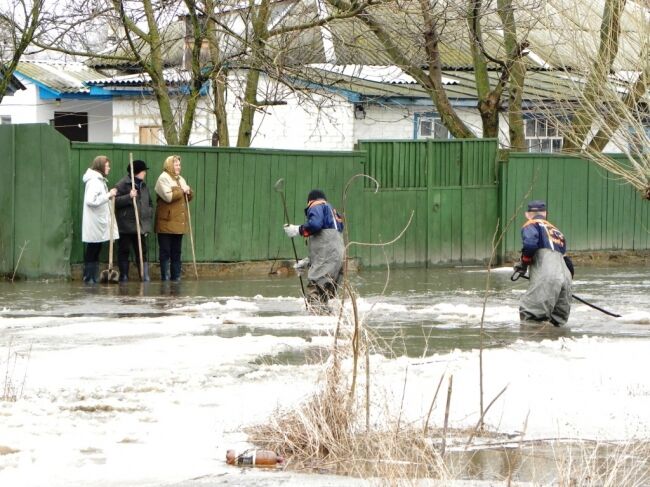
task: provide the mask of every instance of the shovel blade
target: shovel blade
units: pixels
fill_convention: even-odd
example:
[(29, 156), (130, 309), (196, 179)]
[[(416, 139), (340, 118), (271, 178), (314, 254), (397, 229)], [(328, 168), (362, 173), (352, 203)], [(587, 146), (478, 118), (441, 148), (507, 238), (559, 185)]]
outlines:
[(101, 283), (108, 283), (109, 279), (109, 271), (107, 270), (103, 270), (100, 272), (99, 281)]
[(274, 189), (279, 192), (282, 192), (284, 189), (284, 184), (285, 182), (283, 178), (279, 178), (274, 185)]
[(115, 270), (111, 270), (109, 273), (108, 281), (111, 283), (118, 283), (119, 281), (119, 273)]

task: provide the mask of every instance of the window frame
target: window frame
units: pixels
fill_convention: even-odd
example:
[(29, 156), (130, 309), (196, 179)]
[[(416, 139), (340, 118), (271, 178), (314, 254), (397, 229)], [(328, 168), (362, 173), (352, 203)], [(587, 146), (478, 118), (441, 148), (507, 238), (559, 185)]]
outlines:
[[(441, 116), (436, 112), (416, 112), (414, 115), (414, 121), (413, 136), (414, 140), (451, 140), (454, 138), (447, 127), (442, 122)], [(431, 119), (432, 124), (431, 125), (432, 136), (421, 136), (421, 123)], [(446, 137), (436, 137), (436, 125), (443, 128), (446, 133)]]
[[(549, 129), (553, 129), (551, 124), (553, 120), (544, 114), (527, 112), (529, 113), (524, 113), (524, 136), (526, 143), (526, 151), (530, 153), (557, 153), (561, 152), (564, 144), (564, 140), (560, 132), (558, 127), (555, 127), (554, 134), (549, 135)], [(530, 122), (535, 122), (534, 136), (529, 136), (529, 126)], [(544, 135), (538, 134), (538, 127), (544, 130)], [(533, 141), (538, 141), (534, 146), (538, 148), (534, 151)]]

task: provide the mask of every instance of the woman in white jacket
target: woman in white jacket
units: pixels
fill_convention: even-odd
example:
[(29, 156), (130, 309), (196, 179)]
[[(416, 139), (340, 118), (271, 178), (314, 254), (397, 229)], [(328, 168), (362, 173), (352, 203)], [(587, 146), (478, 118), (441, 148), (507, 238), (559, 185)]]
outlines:
[(111, 222), (113, 227), (112, 232), (113, 239), (119, 239), (119, 233), (115, 218), (111, 218), (110, 200), (114, 198), (117, 192), (115, 188), (109, 190), (107, 184), (107, 177), (110, 171), (110, 160), (104, 155), (96, 157), (83, 176), (85, 187), (82, 221), (82, 240), (86, 245), (84, 256), (84, 266), (83, 281), (89, 283), (94, 283), (98, 282), (99, 256), (103, 243), (111, 238)]

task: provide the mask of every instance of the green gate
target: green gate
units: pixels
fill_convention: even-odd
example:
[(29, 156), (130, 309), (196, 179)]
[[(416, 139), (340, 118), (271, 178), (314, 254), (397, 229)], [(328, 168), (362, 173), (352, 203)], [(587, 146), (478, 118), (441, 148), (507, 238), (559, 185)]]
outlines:
[(373, 181), (366, 179), (362, 202), (366, 218), (353, 217), (352, 226), (365, 226), (362, 232), (365, 242), (387, 242), (400, 233), (414, 210), (412, 222), (401, 239), (389, 247), (360, 247), (353, 252), (365, 265), (374, 266), (388, 262), (406, 265), (472, 264), (488, 261), (492, 251), (491, 242), (498, 223), (498, 194), (496, 180), (497, 140), (362, 141), (358, 147), (367, 152), (366, 173), (379, 182), (381, 188), (375, 194)]

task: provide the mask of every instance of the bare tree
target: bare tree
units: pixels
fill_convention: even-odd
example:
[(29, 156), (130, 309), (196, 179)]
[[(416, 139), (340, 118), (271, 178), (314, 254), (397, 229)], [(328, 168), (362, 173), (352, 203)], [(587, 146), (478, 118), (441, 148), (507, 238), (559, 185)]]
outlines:
[(15, 0), (3, 4), (0, 14), (0, 103), (7, 92), (18, 63), (28, 47), (36, 38), (41, 27), (44, 0)]
[[(499, 132), (499, 113), (504, 110), (504, 93), (509, 90), (510, 94), (509, 109), (515, 114), (510, 118), (514, 143), (518, 146), (523, 146), (523, 123), (521, 117), (521, 94), (524, 82), (525, 70), (522, 60), (527, 46), (525, 39), (519, 39), (512, 0), (499, 0), (495, 10), (491, 3), (485, 5), (482, 0), (471, 0), (467, 3), (451, 1), (445, 2), (431, 2), (427, 0), (414, 0), (395, 3), (392, 9), (385, 2), (375, 8), (370, 6), (356, 17), (376, 38), (391, 62), (399, 67), (416, 80), (428, 93), (444, 124), (455, 138), (469, 138), (477, 136), (461, 117), (450, 100), (450, 96), (443, 80), (443, 66), (450, 61), (444, 57), (452, 49), (471, 56), (467, 61), (473, 64), (476, 83), (477, 106), (482, 120), (482, 136), (487, 137), (497, 137)], [(497, 30), (502, 32), (498, 51), (490, 52), (495, 45), (493, 41), (489, 47), (485, 41), (484, 24), (489, 23), (489, 36), (493, 37)], [(340, 12), (350, 11), (354, 6), (346, 0), (326, 0), (329, 4)], [(500, 71), (496, 79), (489, 74), (496, 69)], [(501, 20), (501, 25), (495, 25), (495, 13)]]
[[(581, 156), (592, 161), (633, 185), (646, 199), (650, 199), (650, 11), (641, 4), (624, 0), (605, 0), (598, 28), (565, 32), (563, 40), (558, 39), (558, 44), (571, 45), (572, 57), (559, 66), (564, 72), (571, 91), (560, 95), (544, 109), (548, 118), (554, 121), (564, 139), (564, 151)], [(618, 162), (603, 151), (621, 152), (627, 156), (627, 163)], [(575, 12), (576, 17), (585, 13)]]

